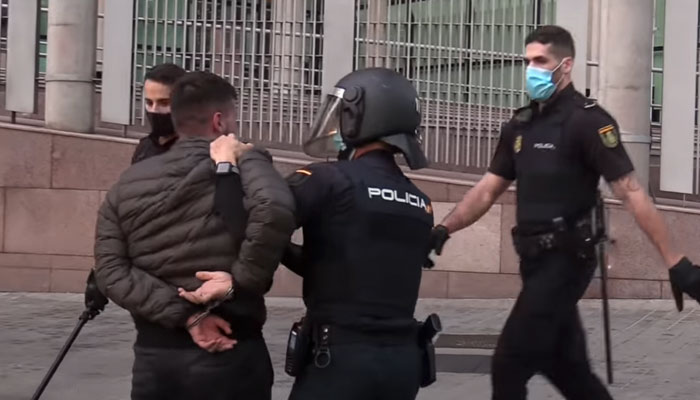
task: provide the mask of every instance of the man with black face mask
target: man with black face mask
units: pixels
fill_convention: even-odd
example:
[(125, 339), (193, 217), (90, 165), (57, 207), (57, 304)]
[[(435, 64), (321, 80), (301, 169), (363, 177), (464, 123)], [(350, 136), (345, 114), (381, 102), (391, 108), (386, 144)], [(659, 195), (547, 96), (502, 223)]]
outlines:
[[(151, 133), (140, 140), (133, 154), (131, 163), (133, 164), (153, 156), (164, 153), (176, 142), (177, 138), (171, 117), (171, 90), (176, 81), (187, 72), (176, 64), (166, 63), (154, 66), (146, 73), (144, 87), (145, 112), (151, 127)], [(97, 315), (102, 311), (108, 302), (107, 298), (100, 292), (95, 282), (94, 274), (92, 270), (88, 277), (85, 293), (85, 305)]]
[(132, 159), (132, 164), (152, 156), (164, 153), (174, 144), (177, 138), (170, 114), (171, 90), (175, 82), (186, 73), (182, 68), (174, 64), (167, 63), (155, 66), (146, 73), (144, 87), (144, 97), (146, 116), (151, 127), (151, 134), (141, 139), (135, 150)]

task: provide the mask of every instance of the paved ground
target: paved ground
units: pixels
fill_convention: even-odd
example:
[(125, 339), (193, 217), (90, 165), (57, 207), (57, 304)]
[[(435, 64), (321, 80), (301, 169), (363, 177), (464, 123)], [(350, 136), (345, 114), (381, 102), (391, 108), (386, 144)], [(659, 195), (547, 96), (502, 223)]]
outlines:
[[(686, 311), (678, 315), (669, 301), (616, 301), (612, 305), (614, 354), (616, 371), (616, 382), (611, 389), (616, 399), (640, 400), (653, 399), (698, 399), (700, 395), (700, 316), (696, 305), (688, 305)], [(72, 328), (81, 309), (81, 296), (75, 295), (0, 293), (0, 400), (28, 400)], [(42, 398), (47, 400), (128, 399), (132, 358), (131, 348), (134, 332), (129, 316), (111, 303), (105, 313), (87, 325)], [(490, 394), (488, 370), (488, 350), (440, 349), (439, 368), (445, 372), (439, 374), (438, 383), (420, 393), (419, 399), (488, 399)], [(447, 301), (422, 301), (416, 314), (420, 317), (436, 311), (441, 315), (447, 334), (497, 334), (512, 304), (508, 301), (451, 300)], [(289, 324), (302, 313), (301, 302), (291, 299), (269, 299), (269, 320), (265, 332), (276, 369), (274, 399), (286, 399), (292, 380), (282, 372), (283, 348)], [(589, 345), (597, 372), (603, 373), (599, 302), (582, 302), (582, 312), (589, 334)], [(530, 385), (531, 399), (557, 399), (561, 398), (542, 378), (535, 378)]]

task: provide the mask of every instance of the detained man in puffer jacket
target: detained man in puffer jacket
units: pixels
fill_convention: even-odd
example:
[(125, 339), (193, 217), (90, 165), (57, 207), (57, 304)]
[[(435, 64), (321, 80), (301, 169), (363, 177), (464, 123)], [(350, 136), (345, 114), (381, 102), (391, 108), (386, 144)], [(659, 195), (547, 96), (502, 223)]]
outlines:
[[(237, 141), (233, 162), (240, 171), (240, 202), (231, 205), (231, 212), (225, 215), (214, 210), (215, 166), (210, 157), (211, 141), (234, 130), (236, 125), (235, 104), (237, 96), (234, 88), (222, 78), (206, 72), (190, 72), (177, 81), (172, 94), (172, 118), (180, 140), (167, 152), (132, 165), (110, 190), (98, 214), (95, 250), (95, 278), (100, 289), (109, 298), (132, 314), (137, 332), (131, 399), (270, 399), (273, 379), (272, 365), (261, 333), (266, 314), (263, 296), (270, 288), (274, 272), (295, 226), (293, 198), (285, 180), (275, 171), (268, 152)], [(204, 285), (194, 274), (203, 270), (232, 277), (228, 300), (220, 304), (195, 305), (179, 295), (177, 291), (194, 291)], [(235, 175), (236, 167), (224, 172)]]

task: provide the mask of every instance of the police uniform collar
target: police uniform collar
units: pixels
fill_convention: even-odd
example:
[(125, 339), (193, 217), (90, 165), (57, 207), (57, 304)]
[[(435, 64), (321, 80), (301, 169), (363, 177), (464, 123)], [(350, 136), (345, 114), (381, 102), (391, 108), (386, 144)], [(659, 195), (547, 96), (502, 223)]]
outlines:
[(382, 160), (380, 159), (389, 160), (394, 160), (394, 154), (388, 150), (382, 149), (375, 149), (363, 154), (356, 159), (371, 159)]
[(368, 152), (355, 159), (355, 161), (359, 161), (368, 162), (375, 165), (390, 166), (400, 170), (396, 162), (394, 154), (390, 151), (383, 149), (376, 149)]

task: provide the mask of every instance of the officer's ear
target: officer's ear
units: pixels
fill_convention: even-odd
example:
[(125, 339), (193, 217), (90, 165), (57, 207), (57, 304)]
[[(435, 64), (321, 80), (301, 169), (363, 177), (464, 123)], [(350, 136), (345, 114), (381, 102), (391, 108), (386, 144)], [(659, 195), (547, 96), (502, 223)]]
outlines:
[(574, 61), (573, 57), (567, 57), (562, 61), (562, 65), (561, 68), (563, 73), (569, 75), (567, 74), (571, 74), (574, 66)]

